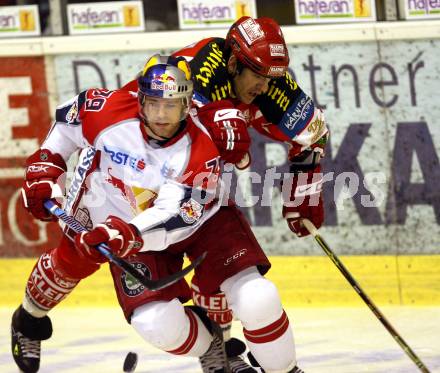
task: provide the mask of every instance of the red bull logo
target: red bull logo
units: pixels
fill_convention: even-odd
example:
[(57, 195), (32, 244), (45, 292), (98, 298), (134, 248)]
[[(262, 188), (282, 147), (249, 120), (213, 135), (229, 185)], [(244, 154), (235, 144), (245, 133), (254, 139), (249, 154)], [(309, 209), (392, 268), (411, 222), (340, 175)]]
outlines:
[(137, 210), (137, 205), (135, 196), (131, 188), (125, 184), (122, 180), (114, 176), (110, 173), (111, 168), (108, 168), (108, 174), (106, 177), (106, 181), (121, 192), (122, 197), (130, 204), (131, 208), (135, 211)]
[(202, 215), (202, 211), (203, 207), (201, 204), (196, 201), (192, 199), (190, 199), (190, 200), (182, 204), (180, 208), (180, 213), (179, 213), (183, 220), (188, 224), (192, 224), (197, 221), (199, 220)]
[(116, 177), (110, 173), (111, 168), (108, 168), (108, 174), (105, 180), (110, 184), (120, 191), (122, 196), (129, 204), (135, 215), (151, 207), (153, 203), (157, 196), (157, 193), (152, 190), (134, 186), (129, 186), (125, 184), (122, 180)]
[(174, 77), (165, 73), (158, 75), (154, 74), (153, 76), (153, 80), (156, 80), (164, 83), (171, 82), (175, 82), (176, 80)]
[(151, 84), (151, 88), (155, 90), (160, 90), (173, 91), (177, 90), (177, 88), (176, 79), (172, 76), (169, 75), (165, 73), (158, 75), (154, 74)]

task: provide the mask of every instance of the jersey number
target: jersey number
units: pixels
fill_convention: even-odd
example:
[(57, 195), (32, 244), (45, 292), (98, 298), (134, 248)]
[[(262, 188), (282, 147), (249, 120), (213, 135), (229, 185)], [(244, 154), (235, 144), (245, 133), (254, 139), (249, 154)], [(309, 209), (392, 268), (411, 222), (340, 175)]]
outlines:
[(108, 97), (109, 97), (115, 92), (104, 89), (94, 89), (92, 92), (92, 98), (88, 99), (87, 100), (85, 104), (85, 111), (93, 111), (97, 112), (101, 110), (104, 106), (106, 102)]
[(211, 174), (207, 177), (210, 178), (212, 182), (217, 182), (219, 173), (220, 173), (220, 168), (219, 159), (218, 157), (205, 162), (206, 169), (207, 168)]

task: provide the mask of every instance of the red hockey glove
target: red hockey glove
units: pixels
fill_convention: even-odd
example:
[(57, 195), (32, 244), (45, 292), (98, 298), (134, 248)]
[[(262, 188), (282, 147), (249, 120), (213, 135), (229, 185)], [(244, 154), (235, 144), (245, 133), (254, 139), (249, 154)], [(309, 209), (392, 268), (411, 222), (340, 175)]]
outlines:
[[(25, 209), (29, 212), (36, 218), (43, 221), (55, 221), (58, 219), (52, 215), (44, 208), (43, 204), (44, 200), (57, 198), (63, 196), (62, 187), (59, 185), (65, 183), (61, 176), (66, 172), (67, 167), (61, 155), (57, 154), (52, 154), (48, 149), (39, 149), (27, 159), (26, 164), (25, 180), (22, 189), (22, 201)], [(54, 200), (55, 204), (58, 201)]]
[(141, 234), (135, 226), (127, 223), (121, 219), (115, 216), (108, 216), (105, 222), (97, 225), (94, 229), (88, 232), (84, 232), (78, 233), (75, 237), (75, 245), (82, 255), (91, 260), (97, 263), (103, 263), (108, 260), (92, 247), (102, 243), (106, 243), (114, 254), (121, 258), (135, 254), (143, 247), (143, 240)]
[(289, 228), (299, 237), (310, 235), (308, 231), (302, 224), (300, 219), (307, 218), (318, 228), (322, 225), (324, 218), (324, 214), (322, 194), (322, 175), (319, 163), (313, 170), (299, 173), (293, 173), (288, 179), (283, 181), (283, 191), (284, 203), (282, 212), (287, 221)]
[[(198, 114), (199, 119), (207, 129), (216, 145), (221, 157), (222, 161), (236, 164), (242, 162), (244, 158), (248, 157), (248, 153), (250, 145), (250, 139), (247, 128), (247, 122), (243, 114), (239, 109), (235, 108), (232, 102), (228, 100), (222, 100), (207, 104), (199, 109)], [(242, 164), (241, 168), (244, 168)]]

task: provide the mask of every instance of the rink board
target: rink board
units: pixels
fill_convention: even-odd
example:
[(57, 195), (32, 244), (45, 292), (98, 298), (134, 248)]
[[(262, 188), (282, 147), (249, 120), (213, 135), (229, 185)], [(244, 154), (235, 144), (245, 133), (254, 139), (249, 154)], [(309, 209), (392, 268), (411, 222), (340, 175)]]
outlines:
[[(440, 255), (427, 255), (425, 256), (341, 256), (340, 258), (364, 290), (375, 303), (383, 305), (440, 305)], [(279, 256), (270, 257), (273, 266), (267, 277), (274, 281), (280, 292), (285, 307), (324, 306), (357, 306), (363, 303), (335, 266), (326, 256), (299, 256), (295, 257)], [(63, 302), (63, 306), (113, 306), (117, 305), (110, 274), (106, 264), (97, 273), (82, 281), (71, 295)], [(0, 259), (0, 306), (12, 306), (20, 303), (24, 293), (24, 286), (35, 261), (34, 257), (24, 259)]]

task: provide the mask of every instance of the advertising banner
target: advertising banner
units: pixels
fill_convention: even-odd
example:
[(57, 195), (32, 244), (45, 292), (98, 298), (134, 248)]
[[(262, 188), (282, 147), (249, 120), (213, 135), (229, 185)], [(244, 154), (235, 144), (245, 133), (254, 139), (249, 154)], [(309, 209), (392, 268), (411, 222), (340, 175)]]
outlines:
[(375, 21), (376, 19), (376, 15), (375, 0), (294, 0), (295, 14), (295, 19), (297, 24), (324, 23), (336, 23)]
[[(325, 112), (331, 135), (323, 163), (325, 174), (324, 190), (326, 218), (322, 233), (340, 254), (391, 254), (437, 253), (440, 233), (440, 161), (440, 108), (435, 99), (440, 81), (438, 61), (439, 40), (426, 41), (397, 41), (333, 43), (329, 45), (309, 45), (289, 46), (292, 64), (291, 69), (298, 83)], [(270, 142), (260, 135), (252, 132), (253, 139), (251, 168), (241, 172), (226, 168), (223, 177), (230, 182), (231, 197), (235, 199), (252, 223), (255, 234), (268, 254), (315, 255), (322, 253), (311, 238), (297, 238), (291, 233), (282, 217), (279, 182), (283, 174), (287, 172), (286, 148), (283, 144)], [(56, 81), (61, 103), (88, 87), (117, 88), (134, 78), (149, 56), (158, 51), (143, 53), (62, 55), (55, 58)]]
[(13, 256), (34, 255), (55, 245), (60, 237), (57, 225), (38, 222), (31, 217), (22, 207), (20, 190), (23, 180), (25, 159), (36, 150), (45, 137), (50, 127), (48, 95), (43, 57), (23, 57), (19, 58), (0, 58), (0, 116), (1, 120), (0, 131), (0, 256)]
[(0, 6), (0, 37), (36, 36), (40, 35), (40, 23), (38, 9), (38, 5), (23, 5), (19, 6)]
[(256, 10), (255, 0), (203, 0), (199, 1), (189, 0), (178, 0), (178, 7), (179, 25), (180, 29), (211, 28), (216, 28), (223, 27), (228, 28), (237, 19), (243, 16), (248, 16), (257, 17)]
[(399, 0), (399, 10), (401, 18), (406, 19), (440, 19), (440, 1), (436, 0)]
[(104, 33), (144, 31), (145, 27), (143, 8), (143, 3), (140, 1), (114, 1), (110, 2), (68, 4), (67, 7), (69, 34), (99, 34)]

